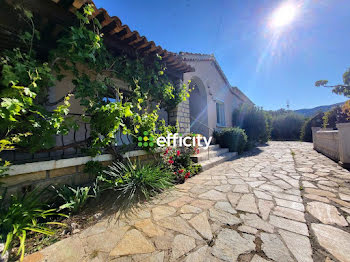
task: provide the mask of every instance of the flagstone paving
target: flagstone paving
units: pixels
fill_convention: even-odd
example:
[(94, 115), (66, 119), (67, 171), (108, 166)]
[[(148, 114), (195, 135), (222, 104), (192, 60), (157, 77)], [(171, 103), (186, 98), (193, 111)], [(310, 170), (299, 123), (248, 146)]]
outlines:
[(350, 261), (350, 172), (339, 166), (331, 160), (313, 150), (311, 143), (291, 142), (270, 142), (268, 146), (261, 147), (234, 160), (223, 163), (190, 179), (175, 189), (162, 194), (133, 214), (125, 218), (108, 217), (89, 228), (27, 257), (25, 261), (112, 261), (116, 262), (129, 261), (181, 261), (192, 262), (231, 261), (254, 262), (275, 261), (279, 262), (340, 261)]

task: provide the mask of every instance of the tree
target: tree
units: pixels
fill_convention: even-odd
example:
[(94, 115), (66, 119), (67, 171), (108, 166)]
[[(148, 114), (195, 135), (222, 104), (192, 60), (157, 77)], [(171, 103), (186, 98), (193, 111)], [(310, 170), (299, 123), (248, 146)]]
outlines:
[[(350, 68), (347, 70), (346, 70), (342, 77), (343, 79), (343, 84), (333, 85), (328, 85), (328, 80), (319, 80), (315, 82), (315, 86), (320, 87), (318, 86), (322, 86), (332, 88), (332, 92), (339, 95), (343, 95), (346, 97), (350, 98)], [(350, 117), (350, 100), (348, 100), (342, 107), (342, 112), (348, 116), (348, 120)]]
[(288, 140), (286, 141), (295, 140), (299, 140), (300, 138), (301, 129), (304, 123), (304, 117), (295, 113), (291, 111), (280, 111), (279, 110), (280, 114), (276, 114), (276, 111), (272, 116), (272, 125), (271, 138), (274, 140)]
[(305, 122), (303, 126), (302, 126), (300, 139), (303, 141), (308, 142), (312, 142), (312, 127), (321, 127), (323, 123), (324, 112), (319, 112), (314, 116), (306, 121)]
[(267, 117), (265, 112), (260, 108), (255, 106), (247, 105), (242, 105), (242, 106), (234, 110), (232, 114), (232, 122), (233, 126), (239, 127), (245, 130), (249, 141), (254, 142), (263, 142), (263, 143), (267, 142), (270, 136), (270, 132)]

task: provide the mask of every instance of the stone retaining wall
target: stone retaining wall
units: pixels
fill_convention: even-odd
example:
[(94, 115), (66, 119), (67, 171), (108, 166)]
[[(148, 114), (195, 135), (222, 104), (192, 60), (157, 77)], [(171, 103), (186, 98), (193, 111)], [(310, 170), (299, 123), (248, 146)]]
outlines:
[[(81, 157), (66, 159), (46, 161), (36, 162), (18, 165), (12, 165), (7, 173), (9, 175), (0, 179), (0, 183), (4, 183), (2, 186), (7, 187), (9, 195), (22, 192), (33, 189), (35, 187), (45, 187), (51, 185), (60, 185), (64, 184), (73, 185), (80, 185), (87, 184), (94, 181), (96, 177), (94, 174), (89, 174), (84, 172), (85, 164), (91, 160), (100, 162), (105, 166), (110, 165), (113, 160), (113, 156), (109, 154), (105, 154), (93, 158), (91, 157)], [(133, 161), (148, 162), (154, 160), (157, 154), (151, 154), (142, 150), (136, 150), (124, 154), (123, 157), (128, 157)]]
[(337, 125), (338, 130), (321, 129), (320, 127), (312, 127), (312, 132), (314, 149), (319, 152), (338, 162), (339, 161), (342, 165), (346, 167), (350, 166), (350, 123), (342, 123)]

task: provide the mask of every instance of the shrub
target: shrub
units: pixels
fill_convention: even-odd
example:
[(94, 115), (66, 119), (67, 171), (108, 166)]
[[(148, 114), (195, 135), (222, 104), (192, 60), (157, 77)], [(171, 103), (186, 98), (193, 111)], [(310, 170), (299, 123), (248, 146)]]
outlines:
[(198, 149), (185, 147), (183, 148), (174, 148), (168, 147), (164, 152), (162, 158), (164, 167), (169, 170), (175, 175), (174, 182), (177, 183), (183, 183), (187, 179), (192, 176), (196, 175), (201, 169), (201, 165), (193, 163), (191, 157), (194, 153), (198, 153)]
[(342, 109), (342, 113), (346, 116), (346, 120), (349, 121), (350, 121), (350, 100), (348, 100), (343, 104)]
[(98, 161), (93, 161), (91, 160), (86, 163), (83, 171), (88, 174), (97, 175), (95, 176), (102, 174), (102, 173), (105, 168), (102, 164), (102, 163)]
[(341, 106), (337, 106), (335, 107), (334, 107), (330, 110), (325, 113), (324, 112), (323, 121), (323, 128), (329, 128), (336, 129), (336, 124), (339, 123), (345, 123), (350, 121), (346, 112), (344, 112), (342, 107)]
[(75, 188), (65, 185), (64, 186), (57, 188), (53, 187), (61, 201), (63, 200), (63, 203), (59, 206), (59, 210), (61, 210), (68, 209), (70, 213), (74, 214), (78, 212), (84, 207), (86, 203), (89, 198), (94, 197), (94, 195), (90, 195), (89, 192), (91, 191), (91, 187), (79, 187)]
[(33, 190), (33, 191), (24, 195), (20, 198), (12, 195), (9, 204), (5, 205), (4, 196), (0, 200), (0, 240), (5, 241), (5, 247), (3, 251), (3, 255), (7, 250), (11, 250), (12, 245), (15, 238), (19, 239), (19, 247), (17, 255), (20, 255), (21, 262), (24, 258), (26, 237), (29, 232), (41, 233), (47, 235), (52, 235), (56, 232), (48, 226), (51, 225), (59, 225), (64, 226), (64, 224), (56, 222), (49, 222), (47, 221), (49, 217), (60, 215), (61, 216), (66, 216), (56, 212), (56, 209), (49, 209), (49, 206), (42, 201), (42, 197), (43, 191)]
[(312, 127), (321, 127), (322, 125), (324, 113), (322, 112), (317, 113), (314, 117), (307, 119), (304, 123), (302, 127), (301, 132), (300, 140), (307, 142), (312, 142)]
[(285, 112), (287, 113), (280, 114), (272, 117), (272, 125), (271, 138), (274, 140), (299, 140), (302, 126), (304, 123), (304, 117), (295, 113), (289, 112)]
[(128, 159), (125, 164), (121, 162), (114, 163), (105, 170), (103, 175), (99, 176), (99, 180), (107, 186), (107, 188), (114, 190), (118, 192), (117, 200), (120, 199), (122, 207), (126, 209), (139, 202), (150, 199), (153, 196), (167, 188), (171, 187), (173, 184), (173, 175), (170, 171), (165, 169), (160, 166), (148, 164), (143, 165), (139, 163), (134, 164)]
[(244, 129), (249, 141), (259, 142), (263, 142), (263, 143), (267, 142), (270, 136), (270, 131), (267, 118), (267, 114), (260, 108), (255, 106), (247, 105), (243, 105), (233, 111), (232, 116), (232, 125)]
[(240, 128), (235, 127), (233, 128), (224, 128), (220, 130), (214, 132), (213, 136), (214, 136), (217, 142), (221, 147), (225, 148), (229, 148), (230, 153), (231, 152), (236, 152), (241, 153), (245, 150), (247, 142), (247, 136), (244, 131), (244, 130)]
[(199, 173), (201, 171), (202, 167), (200, 164), (196, 164), (192, 163), (192, 165), (187, 168), (187, 170), (190, 174), (190, 177), (195, 175)]

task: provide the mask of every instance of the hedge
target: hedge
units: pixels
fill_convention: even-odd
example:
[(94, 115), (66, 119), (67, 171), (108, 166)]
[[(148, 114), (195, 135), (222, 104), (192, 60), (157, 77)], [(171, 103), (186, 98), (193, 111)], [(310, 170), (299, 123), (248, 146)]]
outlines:
[(223, 148), (228, 148), (230, 152), (235, 152), (242, 153), (245, 149), (247, 145), (247, 136), (244, 130), (240, 128), (234, 127), (232, 128), (224, 128), (220, 130), (216, 131), (215, 131), (213, 135), (216, 140), (217, 143)]

